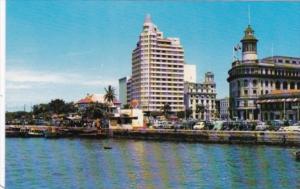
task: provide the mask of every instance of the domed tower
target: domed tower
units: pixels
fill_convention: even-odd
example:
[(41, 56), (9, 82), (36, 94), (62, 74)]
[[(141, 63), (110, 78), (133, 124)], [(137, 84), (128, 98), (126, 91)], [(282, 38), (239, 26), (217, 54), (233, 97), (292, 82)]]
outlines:
[(258, 41), (254, 35), (254, 31), (249, 24), (248, 26), (244, 32), (245, 34), (242, 40), (241, 39), (242, 47), (242, 60), (257, 60), (257, 43)]

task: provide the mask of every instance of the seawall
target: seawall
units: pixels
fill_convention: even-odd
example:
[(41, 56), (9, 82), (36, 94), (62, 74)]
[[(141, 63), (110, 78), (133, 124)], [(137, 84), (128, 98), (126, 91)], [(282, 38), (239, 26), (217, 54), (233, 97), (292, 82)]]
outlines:
[[(234, 144), (259, 144), (272, 145), (295, 146), (300, 146), (300, 132), (290, 132), (268, 131), (217, 131), (195, 130), (185, 130), (163, 129), (136, 129), (132, 130), (122, 129), (102, 129), (98, 130), (95, 128), (63, 128), (68, 131), (56, 138), (74, 137), (79, 138), (89, 138), (100, 139), (107, 138), (130, 139), (144, 140), (167, 141), (197, 142), (204, 143), (211, 143)], [(6, 133), (6, 137), (25, 137), (18, 132), (12, 134)], [(46, 130), (49, 126), (25, 126), (28, 128), (37, 128)], [(26, 137), (32, 137), (27, 135), (26, 135)]]
[(264, 131), (209, 131), (187, 130), (176, 130), (178, 131), (170, 130), (116, 130), (118, 129), (110, 131), (110, 137), (115, 138), (138, 139), (146, 140), (171, 141), (201, 142), (204, 143), (216, 143), (239, 144), (258, 144), (273, 145), (296, 146), (300, 146), (300, 132), (286, 132)]

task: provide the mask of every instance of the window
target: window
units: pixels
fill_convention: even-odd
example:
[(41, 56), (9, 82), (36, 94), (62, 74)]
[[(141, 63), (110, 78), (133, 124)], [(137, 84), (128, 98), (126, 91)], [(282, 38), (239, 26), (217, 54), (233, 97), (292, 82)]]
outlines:
[(275, 84), (275, 86), (276, 90), (280, 90), (280, 82), (278, 80)]
[(292, 82), (290, 84), (290, 89), (295, 89), (295, 84), (296, 83)]
[(268, 87), (269, 82), (267, 81), (265, 81), (265, 86)]
[(244, 95), (248, 95), (248, 90), (244, 90)]
[(253, 94), (257, 94), (257, 91), (255, 90), (253, 90)]
[(288, 86), (287, 82), (283, 82), (283, 89), (286, 90), (287, 90), (287, 86)]
[(253, 86), (255, 87), (257, 84), (257, 80), (253, 80)]
[(248, 80), (244, 80), (244, 87), (247, 87), (248, 85)]

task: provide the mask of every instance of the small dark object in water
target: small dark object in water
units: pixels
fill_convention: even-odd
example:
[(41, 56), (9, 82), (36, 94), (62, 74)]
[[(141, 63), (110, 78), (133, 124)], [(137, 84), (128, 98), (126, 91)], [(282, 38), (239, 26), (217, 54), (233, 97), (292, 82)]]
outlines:
[(298, 161), (300, 161), (300, 151), (299, 151), (295, 153), (296, 159)]
[(104, 149), (112, 149), (112, 147), (106, 146), (104, 146)]

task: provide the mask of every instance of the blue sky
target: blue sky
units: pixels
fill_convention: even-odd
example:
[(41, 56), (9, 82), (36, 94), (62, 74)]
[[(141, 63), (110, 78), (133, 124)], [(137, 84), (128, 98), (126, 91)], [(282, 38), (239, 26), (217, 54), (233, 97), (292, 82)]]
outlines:
[(151, 14), (153, 21), (166, 37), (179, 37), (185, 51), (185, 59), (187, 64), (197, 64), (197, 80), (202, 82), (205, 72), (214, 71), (216, 80), (218, 97), (228, 96), (227, 73), (231, 66), (232, 54), (232, 47), (239, 42), (248, 23), (248, 5), (251, 10), (251, 24), (259, 41), (258, 46), (258, 56), (262, 58), (271, 55), (272, 43), (274, 48), (274, 55), (280, 55), (300, 57), (300, 2), (275, 2), (271, 3), (263, 2), (185, 2), (177, 1), (173, 2), (163, 1), (61, 1), (7, 1), (7, 31), (6, 94), (7, 110), (23, 109), (25, 103), (28, 111), (31, 105), (43, 102), (47, 102), (55, 98), (61, 98), (67, 101), (77, 100), (83, 97), (88, 93), (103, 93), (106, 86), (110, 84), (118, 88), (118, 78), (129, 75), (131, 71), (131, 53), (135, 46), (142, 28), (144, 18), (147, 13)]

